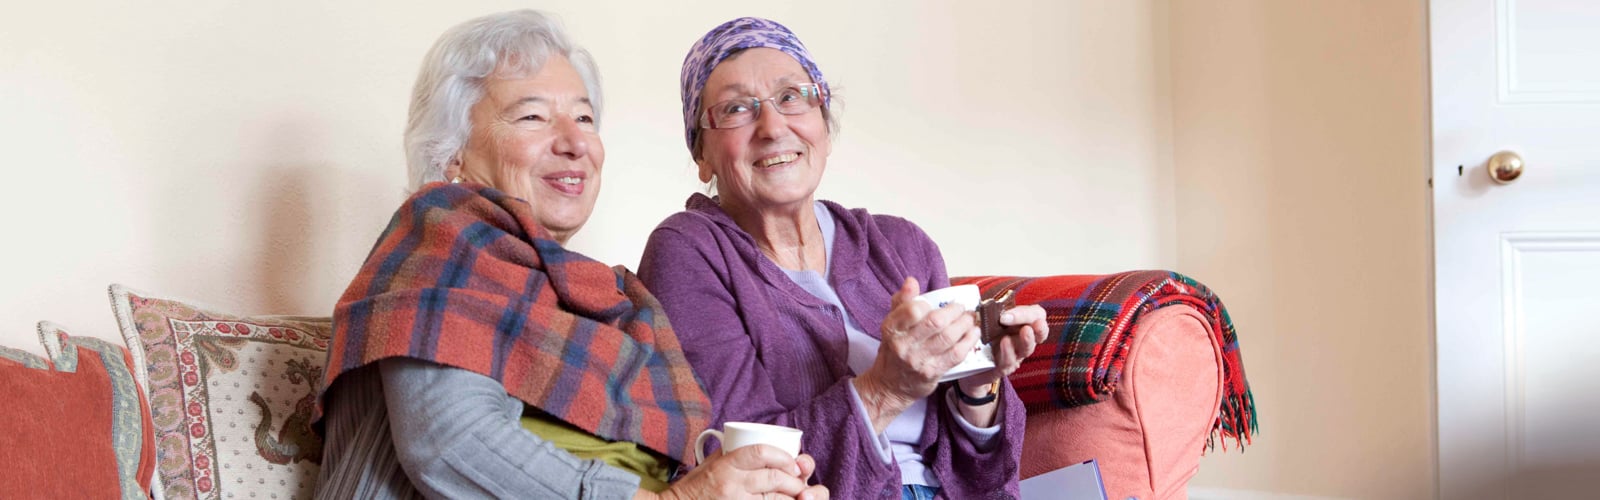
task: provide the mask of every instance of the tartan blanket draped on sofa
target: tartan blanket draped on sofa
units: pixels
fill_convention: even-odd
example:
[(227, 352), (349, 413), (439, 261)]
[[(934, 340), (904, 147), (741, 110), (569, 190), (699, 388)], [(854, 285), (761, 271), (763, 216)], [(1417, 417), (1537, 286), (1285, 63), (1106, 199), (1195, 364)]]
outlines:
[(1208, 442), (1210, 446), (1230, 438), (1243, 447), (1258, 429), (1253, 400), (1245, 375), (1234, 326), (1219, 298), (1204, 285), (1184, 275), (1168, 271), (1135, 271), (1106, 275), (1037, 278), (996, 276), (955, 278), (953, 284), (977, 284), (988, 298), (1014, 289), (1018, 304), (1037, 304), (1046, 309), (1052, 336), (1009, 377), (1030, 412), (1087, 405), (1110, 398), (1116, 389), (1128, 357), (1128, 349), (1138, 332), (1132, 327), (1142, 315), (1169, 305), (1188, 304), (1206, 316), (1214, 342), (1220, 348), (1224, 396)]

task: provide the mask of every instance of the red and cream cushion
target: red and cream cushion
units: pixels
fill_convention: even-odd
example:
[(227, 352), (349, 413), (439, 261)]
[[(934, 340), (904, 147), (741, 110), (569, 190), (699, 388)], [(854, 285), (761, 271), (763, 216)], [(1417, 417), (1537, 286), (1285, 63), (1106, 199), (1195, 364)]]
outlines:
[(98, 339), (72, 337), (52, 322), (40, 322), (37, 328), (47, 359), (19, 350), (0, 347), (0, 400), (7, 403), (0, 415), (0, 476), (4, 489), (33, 498), (148, 498), (154, 459), (148, 407), (134, 376), (134, 363), (127, 349)]

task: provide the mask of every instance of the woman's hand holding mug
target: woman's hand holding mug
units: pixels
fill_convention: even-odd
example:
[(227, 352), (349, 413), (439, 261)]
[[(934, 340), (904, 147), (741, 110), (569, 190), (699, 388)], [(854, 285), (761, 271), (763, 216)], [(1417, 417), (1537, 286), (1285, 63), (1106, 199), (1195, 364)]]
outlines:
[(908, 277), (891, 299), (891, 308), (880, 328), (881, 342), (873, 365), (853, 381), (857, 392), (868, 411), (876, 432), (883, 432), (891, 421), (916, 401), (932, 394), (943, 376), (971, 354), (979, 341), (979, 332), (973, 315), (964, 304), (953, 302), (937, 307), (918, 298), (920, 287), (916, 279)]
[[(708, 429), (696, 437), (695, 452), (698, 465), (685, 477), (660, 494), (662, 500), (770, 498), (772, 493), (788, 499), (827, 500), (830, 492), (823, 486), (807, 484), (815, 468), (814, 458), (799, 452), (803, 431), (787, 427), (747, 422), (727, 422), (722, 430)], [(708, 455), (704, 451), (705, 439), (715, 435), (721, 443), (721, 451)]]

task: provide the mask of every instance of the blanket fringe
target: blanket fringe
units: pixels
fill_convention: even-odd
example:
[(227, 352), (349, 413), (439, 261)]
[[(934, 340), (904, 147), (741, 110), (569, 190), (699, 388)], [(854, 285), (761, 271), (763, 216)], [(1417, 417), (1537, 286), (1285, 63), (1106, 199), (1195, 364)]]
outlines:
[(1206, 443), (1205, 452), (1214, 451), (1219, 443), (1224, 454), (1227, 450), (1227, 441), (1231, 438), (1242, 452), (1245, 445), (1250, 444), (1254, 435), (1259, 432), (1257, 417), (1254, 406), (1253, 393), (1247, 389), (1242, 396), (1227, 397), (1222, 403), (1219, 413)]

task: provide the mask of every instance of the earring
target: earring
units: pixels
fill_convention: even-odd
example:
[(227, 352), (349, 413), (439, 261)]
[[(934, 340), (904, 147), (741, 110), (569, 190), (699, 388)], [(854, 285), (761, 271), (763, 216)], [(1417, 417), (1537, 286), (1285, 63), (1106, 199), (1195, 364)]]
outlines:
[(459, 176), (455, 176), (457, 177), (452, 178), (451, 183), (454, 184), (458, 184), (462, 182), (462, 178)]

